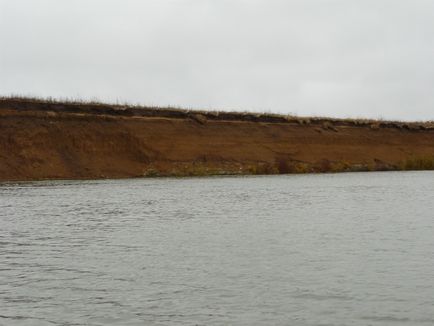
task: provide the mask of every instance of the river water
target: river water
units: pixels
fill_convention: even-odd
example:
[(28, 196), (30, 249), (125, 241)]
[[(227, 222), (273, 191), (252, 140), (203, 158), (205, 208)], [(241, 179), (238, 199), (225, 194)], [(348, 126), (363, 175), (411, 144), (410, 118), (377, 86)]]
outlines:
[(384, 173), (368, 173), (245, 177), (141, 179), (90, 181), (53, 181), (0, 184), (0, 325), (434, 325), (434, 172), (388, 172)]

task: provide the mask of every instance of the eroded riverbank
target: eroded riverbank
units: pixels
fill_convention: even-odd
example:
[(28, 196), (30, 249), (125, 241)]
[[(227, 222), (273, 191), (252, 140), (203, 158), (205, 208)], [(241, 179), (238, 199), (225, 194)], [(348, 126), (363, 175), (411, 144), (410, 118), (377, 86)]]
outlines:
[(26, 99), (0, 99), (0, 180), (75, 179), (116, 178), (150, 176), (173, 176), (239, 174), (265, 174), (354, 171), (434, 169), (434, 125), (427, 123), (410, 123), (364, 120), (339, 120), (319, 118), (302, 118), (268, 114), (193, 111), (155, 108), (146, 108), (90, 103), (66, 103)]

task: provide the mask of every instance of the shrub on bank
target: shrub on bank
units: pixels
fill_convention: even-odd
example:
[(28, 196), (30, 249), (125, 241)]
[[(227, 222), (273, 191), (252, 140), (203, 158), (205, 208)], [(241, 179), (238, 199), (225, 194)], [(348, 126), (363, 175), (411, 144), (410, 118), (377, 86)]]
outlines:
[(416, 158), (412, 158), (405, 161), (401, 163), (401, 167), (400, 165), (401, 170), (434, 170), (434, 157), (418, 157)]

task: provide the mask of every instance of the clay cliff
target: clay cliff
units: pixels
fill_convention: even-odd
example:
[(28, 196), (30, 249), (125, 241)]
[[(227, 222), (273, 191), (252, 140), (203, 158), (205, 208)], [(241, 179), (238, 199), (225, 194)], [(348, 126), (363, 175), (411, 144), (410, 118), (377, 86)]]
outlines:
[(62, 102), (17, 98), (2, 98), (0, 102), (0, 180), (77, 179), (137, 177), (150, 176), (178, 176), (234, 174), (271, 174), (383, 170), (434, 169), (434, 125), (430, 123), (410, 123), (387, 121), (311, 118), (305, 118), (268, 114), (193, 111), (165, 108), (152, 108), (91, 103)]

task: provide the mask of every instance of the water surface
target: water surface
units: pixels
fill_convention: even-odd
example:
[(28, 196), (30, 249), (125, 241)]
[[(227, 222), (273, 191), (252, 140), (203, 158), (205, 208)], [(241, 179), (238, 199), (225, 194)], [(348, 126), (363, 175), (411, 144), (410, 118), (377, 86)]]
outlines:
[(0, 325), (433, 325), (434, 318), (434, 172), (398, 172), (252, 177), (112, 180), (96, 181), (54, 181), (0, 184)]

